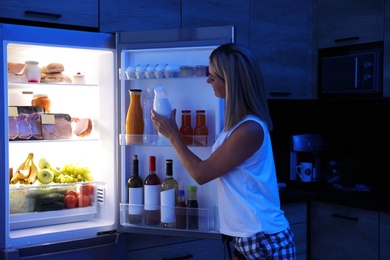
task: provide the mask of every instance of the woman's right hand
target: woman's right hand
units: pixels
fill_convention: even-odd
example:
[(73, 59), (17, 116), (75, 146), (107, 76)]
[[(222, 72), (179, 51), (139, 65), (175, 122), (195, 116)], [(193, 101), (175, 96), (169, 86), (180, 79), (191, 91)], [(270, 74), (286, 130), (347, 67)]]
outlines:
[(171, 136), (174, 135), (178, 134), (180, 135), (178, 126), (175, 119), (176, 115), (176, 109), (173, 109), (169, 118), (166, 117), (158, 114), (156, 111), (152, 110), (152, 115), (151, 115), (153, 123), (157, 131), (169, 139), (171, 139)]

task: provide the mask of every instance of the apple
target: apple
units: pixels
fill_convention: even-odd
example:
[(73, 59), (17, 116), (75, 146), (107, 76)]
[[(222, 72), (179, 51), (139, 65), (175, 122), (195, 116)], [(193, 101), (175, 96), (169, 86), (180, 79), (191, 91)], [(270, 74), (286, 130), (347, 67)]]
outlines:
[(44, 158), (40, 158), (38, 162), (38, 166), (40, 169), (51, 168), (51, 166), (49, 162)]
[(54, 174), (53, 173), (50, 169), (44, 168), (38, 172), (37, 177), (38, 181), (43, 184), (48, 184), (52, 182), (54, 178)]

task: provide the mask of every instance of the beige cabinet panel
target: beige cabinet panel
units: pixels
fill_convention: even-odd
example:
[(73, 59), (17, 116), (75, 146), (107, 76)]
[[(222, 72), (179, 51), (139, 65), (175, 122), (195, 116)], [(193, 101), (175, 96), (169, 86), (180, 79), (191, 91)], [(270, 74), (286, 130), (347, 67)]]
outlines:
[(311, 259), (315, 260), (342, 259), (377, 259), (379, 252), (379, 212), (360, 209), (330, 203), (318, 202), (313, 202), (311, 216)]
[(0, 3), (0, 18), (4, 18), (21, 20), (47, 23), (95, 28), (99, 28), (99, 0), (66, 0), (50, 1), (46, 0), (36, 1), (8, 0), (2, 0)]
[(109, 0), (100, 0), (100, 32), (133, 31), (153, 30), (166, 29), (176, 29), (181, 28), (181, 0), (160, 1), (152, 0), (144, 0), (140, 1), (126, 0), (119, 0), (115, 1)]
[(318, 0), (318, 7), (317, 11), (318, 15), (318, 48), (325, 48), (346, 45), (365, 43), (379, 41), (383, 41), (384, 25), (384, 0), (346, 0), (342, 1), (338, 0)]
[(312, 1), (301, 0), (293, 1), (285, 1), (281, 0), (271, 1), (265, 1), (251, 0), (250, 9), (250, 47), (254, 52), (260, 63), (263, 71), (265, 86), (268, 98), (273, 99), (310, 99), (316, 97), (316, 88), (313, 79), (315, 68), (313, 50), (313, 12)]
[(390, 259), (390, 213), (386, 213), (382, 212), (380, 214), (380, 259)]

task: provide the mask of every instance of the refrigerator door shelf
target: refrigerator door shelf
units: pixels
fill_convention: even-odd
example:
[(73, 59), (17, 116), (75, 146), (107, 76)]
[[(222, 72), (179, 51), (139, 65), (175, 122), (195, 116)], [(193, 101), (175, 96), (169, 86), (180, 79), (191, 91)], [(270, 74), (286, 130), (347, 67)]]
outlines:
[[(169, 140), (165, 137), (161, 135), (132, 135), (120, 134), (119, 137), (119, 144), (123, 146), (128, 145), (140, 145), (159, 146), (171, 146)], [(207, 135), (209, 136), (198, 136), (205, 140), (203, 141), (208, 144), (203, 146), (194, 144), (188, 146), (203, 147), (210, 147), (215, 141), (215, 137), (211, 135)], [(154, 140), (146, 143), (142, 140), (145, 140), (145, 136), (147, 140)], [(194, 136), (190, 136), (192, 138), (194, 138)], [(189, 137), (189, 136), (182, 136), (185, 137)]]
[[(169, 228), (158, 225), (146, 225), (143, 221), (144, 205), (137, 205), (125, 203), (120, 203), (120, 224), (124, 227), (130, 227), (153, 228), (160, 228), (164, 230), (170, 229), (186, 231), (190, 230), (193, 231), (208, 232), (217, 231), (216, 227), (215, 218), (217, 210), (217, 207), (209, 208), (196, 208), (198, 209), (181, 208), (158, 207), (159, 211), (163, 210), (163, 211), (167, 212), (171, 211), (178, 215), (188, 214), (189, 211), (195, 211), (194, 215), (195, 214), (198, 218), (198, 229), (194, 230), (187, 227), (183, 229)], [(137, 212), (141, 214), (142, 223), (137, 224), (133, 224), (129, 223), (128, 216), (129, 212)]]

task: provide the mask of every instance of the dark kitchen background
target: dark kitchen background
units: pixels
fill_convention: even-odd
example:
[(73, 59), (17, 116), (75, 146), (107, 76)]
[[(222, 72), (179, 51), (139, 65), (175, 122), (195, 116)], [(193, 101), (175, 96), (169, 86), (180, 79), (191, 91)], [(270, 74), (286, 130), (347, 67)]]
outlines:
[(358, 100), (354, 99), (332, 100), (318, 100), (270, 100), (269, 105), (274, 124), (274, 129), (271, 133), (278, 177), (278, 181), (289, 182), (290, 152), (290, 135), (313, 133), (323, 135), (324, 147), (321, 157), (321, 173), (326, 174), (326, 163), (332, 160), (342, 163), (340, 183), (346, 186), (351, 186), (358, 183), (375, 186), (390, 181), (390, 167), (388, 151), (390, 146), (390, 124), (389, 120), (390, 110), (390, 101), (385, 99), (377, 100)]

